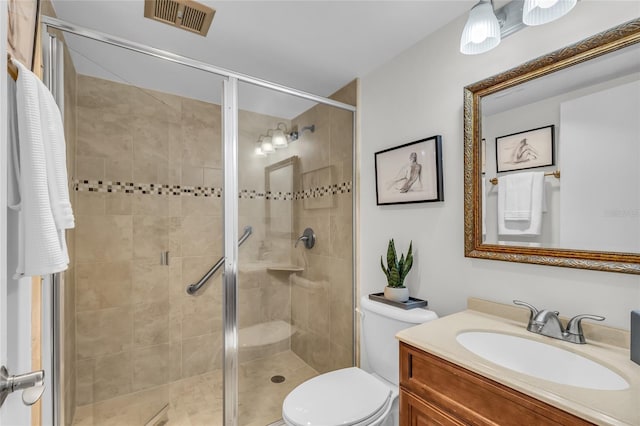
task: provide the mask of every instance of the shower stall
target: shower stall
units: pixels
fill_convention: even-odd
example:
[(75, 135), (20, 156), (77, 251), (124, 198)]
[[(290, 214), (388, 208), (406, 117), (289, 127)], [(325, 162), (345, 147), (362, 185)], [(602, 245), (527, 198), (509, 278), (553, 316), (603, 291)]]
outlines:
[[(68, 234), (71, 268), (54, 280), (53, 425), (266, 425), (279, 421), (283, 399), (295, 386), (318, 374), (354, 365), (354, 134), (356, 82), (350, 83), (329, 98), (316, 96), (43, 16), (45, 78), (63, 109), (72, 200), (77, 228)], [(105, 57), (119, 58), (117, 70), (106, 66), (100, 60)], [(300, 238), (308, 227), (316, 237), (314, 246)], [(172, 91), (174, 78), (184, 80), (180, 92)]]

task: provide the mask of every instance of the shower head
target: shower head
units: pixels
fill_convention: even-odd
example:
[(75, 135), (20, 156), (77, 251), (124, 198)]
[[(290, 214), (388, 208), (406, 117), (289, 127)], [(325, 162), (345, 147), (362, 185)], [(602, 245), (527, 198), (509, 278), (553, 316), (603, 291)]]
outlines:
[(315, 131), (315, 126), (313, 123), (312, 125), (306, 126), (301, 129), (302, 130), (296, 131), (298, 130), (293, 130), (289, 135), (290, 141), (294, 141), (298, 139), (302, 134), (303, 132), (308, 130), (312, 133), (316, 132)]

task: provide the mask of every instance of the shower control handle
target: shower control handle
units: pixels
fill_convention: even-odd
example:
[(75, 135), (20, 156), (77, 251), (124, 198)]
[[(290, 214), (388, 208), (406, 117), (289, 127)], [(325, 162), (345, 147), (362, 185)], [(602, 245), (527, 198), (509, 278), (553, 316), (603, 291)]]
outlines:
[(44, 379), (44, 371), (40, 370), (20, 375), (10, 376), (5, 366), (0, 367), (0, 406), (2, 405), (9, 394), (15, 391), (23, 390), (22, 397), (23, 403), (28, 406), (32, 405), (39, 400), (45, 390)]
[(315, 234), (312, 228), (306, 228), (303, 233), (303, 235), (298, 238), (295, 243), (294, 247), (297, 247), (299, 242), (302, 241), (304, 242), (304, 246), (308, 249), (309, 249), (313, 248), (315, 244), (316, 238)]

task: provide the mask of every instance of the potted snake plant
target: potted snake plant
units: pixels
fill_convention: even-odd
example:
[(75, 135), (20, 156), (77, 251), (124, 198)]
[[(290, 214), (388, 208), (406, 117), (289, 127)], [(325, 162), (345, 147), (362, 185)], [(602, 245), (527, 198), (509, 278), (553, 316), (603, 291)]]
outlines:
[(387, 278), (387, 285), (384, 291), (385, 298), (398, 302), (406, 302), (409, 298), (409, 291), (404, 285), (404, 280), (411, 269), (413, 264), (412, 243), (411, 241), (407, 255), (402, 254), (399, 260), (397, 257), (394, 241), (392, 238), (389, 242), (387, 252), (387, 266), (384, 265), (383, 257), (381, 255), (381, 267)]

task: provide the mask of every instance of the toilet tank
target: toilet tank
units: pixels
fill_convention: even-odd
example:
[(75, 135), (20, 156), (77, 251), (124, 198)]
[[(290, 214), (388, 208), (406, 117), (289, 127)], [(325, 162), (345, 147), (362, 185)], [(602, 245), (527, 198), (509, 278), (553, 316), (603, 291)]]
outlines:
[(371, 300), (367, 296), (363, 296), (360, 301), (362, 325), (362, 335), (368, 361), (373, 373), (377, 374), (395, 385), (399, 385), (399, 343), (395, 336), (399, 331), (419, 324), (437, 319), (435, 312), (420, 308), (411, 309), (407, 310)]

